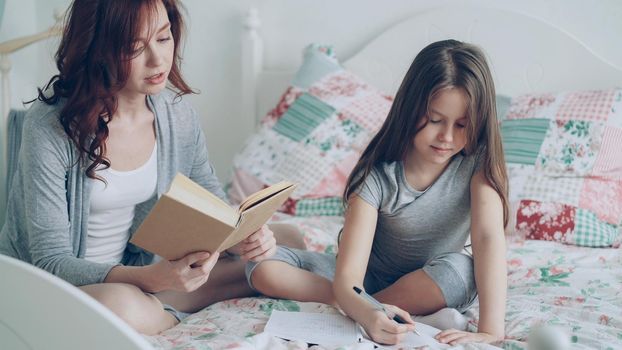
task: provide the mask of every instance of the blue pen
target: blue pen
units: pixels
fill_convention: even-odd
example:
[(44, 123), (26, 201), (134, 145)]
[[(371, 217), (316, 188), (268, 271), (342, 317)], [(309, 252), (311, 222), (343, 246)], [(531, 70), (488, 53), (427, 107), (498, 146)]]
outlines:
[[(355, 292), (372, 304), (375, 308), (381, 311), (383, 311), (389, 318), (389, 313), (387, 309), (379, 302), (363, 290), (355, 286), (353, 288)], [(395, 314), (392, 319), (398, 323), (403, 324), (409, 323), (400, 316), (396, 314)], [(417, 335), (421, 335), (416, 331), (418, 330), (413, 330)]]

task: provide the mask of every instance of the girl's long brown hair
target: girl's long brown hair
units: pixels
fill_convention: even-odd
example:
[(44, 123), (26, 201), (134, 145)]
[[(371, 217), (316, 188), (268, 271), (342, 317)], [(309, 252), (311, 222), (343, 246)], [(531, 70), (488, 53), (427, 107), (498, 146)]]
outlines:
[(467, 93), (468, 101), (467, 143), (463, 151), (467, 156), (482, 151), (481, 167), (488, 182), (501, 197), (503, 208), (504, 227), (508, 224), (508, 181), (496, 112), (494, 83), (484, 54), (477, 46), (453, 40), (446, 40), (433, 43), (424, 48), (414, 59), (397, 93), (387, 118), (379, 131), (372, 139), (349, 176), (343, 195), (345, 205), (353, 193), (366, 179), (373, 167), (381, 163), (403, 160), (412, 144), (413, 137), (428, 123), (428, 106), (436, 93), (445, 88), (461, 88)]
[[(169, 78), (169, 88), (176, 90), (178, 96), (194, 92), (184, 81), (180, 72), (181, 57), (179, 49), (184, 30), (184, 22), (180, 11), (181, 7), (177, 0), (74, 0), (66, 16), (66, 23), (59, 47), (55, 56), (56, 63), (59, 73), (52, 77), (44, 89), (38, 89), (38, 99), (50, 105), (56, 104), (63, 98), (63, 103), (60, 113), (60, 121), (66, 133), (76, 146), (79, 152), (79, 160), (88, 157), (92, 162), (86, 169), (87, 177), (96, 178), (95, 169), (101, 164), (109, 168), (110, 162), (105, 157), (108, 132), (107, 126), (117, 109), (117, 94), (125, 85), (129, 77), (131, 60), (135, 55), (135, 41), (139, 36), (144, 25), (156, 16), (158, 3), (163, 3), (167, 12), (174, 43), (174, 56)], [(51, 86), (52, 92), (47, 91)]]

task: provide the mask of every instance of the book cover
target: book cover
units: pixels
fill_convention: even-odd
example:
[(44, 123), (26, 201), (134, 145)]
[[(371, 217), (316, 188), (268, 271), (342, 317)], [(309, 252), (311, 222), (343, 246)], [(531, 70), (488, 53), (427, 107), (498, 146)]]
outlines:
[(167, 192), (163, 194), (129, 242), (168, 260), (177, 260), (190, 253), (200, 251), (221, 252), (235, 245), (263, 226), (295, 189), (296, 185), (289, 182), (280, 182), (250, 195), (237, 209), (232, 207), (190, 179), (181, 174), (177, 174)]

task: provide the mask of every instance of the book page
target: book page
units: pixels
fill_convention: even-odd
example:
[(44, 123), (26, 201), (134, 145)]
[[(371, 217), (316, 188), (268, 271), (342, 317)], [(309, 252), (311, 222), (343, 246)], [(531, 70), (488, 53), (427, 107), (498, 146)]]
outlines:
[(171, 198), (201, 212), (213, 217), (222, 222), (230, 226), (235, 227), (239, 218), (239, 216), (236, 210), (204, 188), (182, 174), (177, 174), (174, 179), (169, 190), (164, 194)]
[(239, 209), (239, 213), (250, 208), (264, 200), (271, 197), (284, 190), (290, 187), (295, 186), (292, 182), (283, 181), (256, 192), (250, 195), (240, 204)]
[(288, 312), (273, 310), (269, 320), (265, 327), (264, 331), (277, 337), (289, 340), (302, 341), (307, 343), (338, 347), (338, 346), (354, 344), (358, 342), (361, 336), (357, 329), (357, 324), (347, 317), (339, 314), (293, 312)]
[(252, 206), (241, 213), (239, 221), (236, 228), (222, 244), (219, 248), (219, 252), (236, 244), (246, 238), (265, 224), (279, 207), (284, 203), (295, 188), (295, 186), (289, 186), (275, 193), (271, 196), (265, 197), (264, 200), (257, 202)]

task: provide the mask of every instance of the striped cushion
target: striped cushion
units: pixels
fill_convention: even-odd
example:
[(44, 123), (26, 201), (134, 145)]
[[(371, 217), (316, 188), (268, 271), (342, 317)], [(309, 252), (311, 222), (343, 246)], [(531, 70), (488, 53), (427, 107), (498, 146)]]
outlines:
[(522, 164), (527, 164), (534, 165), (538, 156), (543, 141), (550, 124), (550, 120), (546, 119), (521, 119), (519, 120), (509, 120), (502, 123), (501, 129), (503, 140), (503, 145), (507, 162)]
[(317, 98), (307, 93), (304, 93), (298, 97), (281, 118), (277, 122), (273, 130), (283, 135), (288, 137), (294, 141), (299, 142), (305, 138), (325, 120), (331, 116), (334, 112), (335, 108), (323, 102)]

